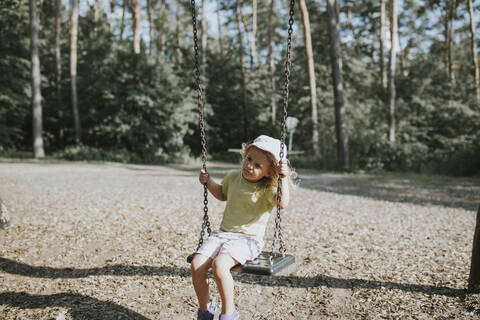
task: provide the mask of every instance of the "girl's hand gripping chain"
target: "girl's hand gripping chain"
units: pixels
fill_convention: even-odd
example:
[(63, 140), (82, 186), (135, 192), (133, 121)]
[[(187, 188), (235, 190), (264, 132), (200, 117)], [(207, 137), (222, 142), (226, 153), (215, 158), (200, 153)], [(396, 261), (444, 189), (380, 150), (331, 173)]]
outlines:
[(207, 184), (210, 179), (210, 174), (203, 169), (201, 169), (199, 177), (199, 180), (202, 185)]
[[(289, 202), (289, 185), (288, 181), (289, 171), (288, 161), (286, 160), (281, 160), (277, 167), (278, 169), (278, 173), (281, 178), (280, 185), (281, 183), (281, 197), (280, 208), (282, 209), (286, 208)], [(277, 205), (277, 196), (275, 196), (274, 201), (274, 203), (273, 201), (275, 208)]]
[(289, 171), (289, 169), (288, 164), (286, 160), (282, 160), (279, 164), (278, 166), (279, 174), (282, 179), (288, 177)]
[(199, 182), (203, 185), (207, 184), (207, 187), (210, 193), (217, 199), (221, 201), (226, 201), (227, 197), (223, 194), (222, 189), (222, 185), (215, 182), (211, 177), (210, 173), (209, 173), (203, 169), (201, 169), (199, 176)]

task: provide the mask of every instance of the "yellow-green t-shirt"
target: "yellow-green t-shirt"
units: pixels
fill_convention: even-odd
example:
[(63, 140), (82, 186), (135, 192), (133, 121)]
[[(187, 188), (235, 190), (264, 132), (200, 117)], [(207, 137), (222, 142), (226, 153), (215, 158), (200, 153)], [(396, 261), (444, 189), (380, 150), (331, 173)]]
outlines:
[(276, 188), (266, 188), (263, 181), (252, 183), (243, 178), (241, 171), (237, 171), (227, 174), (222, 182), (222, 193), (227, 196), (227, 202), (220, 228), (221, 231), (242, 233), (253, 237), (262, 243), (270, 213), (274, 207), (273, 200), (276, 192)]

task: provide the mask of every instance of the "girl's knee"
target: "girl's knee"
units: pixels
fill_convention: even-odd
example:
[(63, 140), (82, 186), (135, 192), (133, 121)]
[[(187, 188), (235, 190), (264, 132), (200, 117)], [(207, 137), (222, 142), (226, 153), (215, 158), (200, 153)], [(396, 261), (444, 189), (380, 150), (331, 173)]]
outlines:
[(211, 259), (198, 254), (196, 254), (193, 259), (190, 266), (191, 272), (193, 274), (206, 274), (211, 265)]
[(219, 274), (225, 272), (230, 272), (230, 270), (235, 264), (235, 262), (233, 258), (228, 255), (220, 255), (212, 261), (212, 270), (214, 274)]

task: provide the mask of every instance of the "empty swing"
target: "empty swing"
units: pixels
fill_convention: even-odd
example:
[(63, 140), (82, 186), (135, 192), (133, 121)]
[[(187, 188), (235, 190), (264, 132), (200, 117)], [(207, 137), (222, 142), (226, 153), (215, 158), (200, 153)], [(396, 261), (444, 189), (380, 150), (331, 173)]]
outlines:
[[(281, 211), (280, 204), (282, 194), (281, 189), (280, 177), (279, 177), (277, 193), (278, 193), (275, 223), (274, 235), (270, 251), (263, 251), (254, 261), (248, 261), (244, 264), (239, 264), (230, 269), (233, 271), (249, 273), (261, 275), (274, 275), (289, 266), (293, 264), (295, 260), (294, 256), (286, 254), (286, 249), (284, 244), (281, 226)], [(206, 156), (207, 152), (204, 119), (204, 109), (200, 73), (196, 16), (196, 11), (195, 0), (191, 0), (192, 14), (193, 34), (195, 58), (195, 75), (197, 94), (197, 103), (199, 111), (200, 121), (200, 129), (202, 152), (202, 167), (206, 172)], [(284, 155), (286, 132), (286, 125), (288, 101), (288, 90), (291, 62), (291, 36), (293, 31), (294, 15), (294, 0), (290, 0), (289, 21), (287, 44), (287, 50), (285, 66), (285, 74), (283, 96), (283, 114), (281, 140), (280, 159), (283, 159)], [(200, 237), (196, 252), (202, 246), (205, 234), (205, 228), (210, 236), (211, 231), (208, 213), (208, 193), (207, 184), (204, 184), (204, 214)], [(195, 254), (195, 252), (187, 257), (187, 262), (191, 263)], [(276, 253), (276, 247), (278, 241), (280, 247)]]

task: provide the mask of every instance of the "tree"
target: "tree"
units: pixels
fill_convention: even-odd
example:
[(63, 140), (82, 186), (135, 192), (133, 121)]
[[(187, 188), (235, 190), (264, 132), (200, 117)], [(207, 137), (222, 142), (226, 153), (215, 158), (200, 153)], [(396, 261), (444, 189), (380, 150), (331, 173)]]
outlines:
[(153, 16), (152, 12), (153, 12), (152, 4), (152, 0), (147, 0), (147, 12), (149, 24), (149, 53), (151, 54), (155, 51), (154, 48), (154, 42), (155, 44), (154, 37), (154, 29)]
[(310, 94), (311, 109), (312, 125), (312, 145), (315, 156), (319, 154), (319, 143), (318, 120), (317, 101), (315, 72), (314, 67), (314, 58), (313, 53), (311, 36), (309, 15), (305, 0), (299, 0), (299, 4), (301, 12), (303, 24), (305, 48), (306, 52), (307, 60), (307, 65), (309, 78)]
[(139, 0), (132, 0), (132, 10), (133, 26), (132, 25), (133, 32), (133, 47), (134, 53), (139, 54), (140, 52), (140, 9)]
[(269, 62), (269, 68), (271, 88), (270, 100), (271, 110), (271, 120), (272, 126), (275, 125), (276, 117), (276, 97), (275, 93), (276, 89), (275, 78), (275, 60), (273, 48), (273, 44), (274, 24), (273, 20), (274, 18), (274, 0), (271, 0), (270, 3), (269, 9), (268, 30), (267, 43)]
[(257, 28), (257, 0), (252, 0), (252, 45), (251, 43), (252, 49), (251, 48), (252, 54), (252, 65), (255, 65), (256, 53), (257, 51), (256, 47)]
[(176, 32), (175, 37), (176, 35), (176, 52), (177, 58), (180, 62), (182, 60), (183, 56), (182, 50), (181, 50), (183, 42), (183, 38), (184, 26), (182, 23), (182, 19), (181, 19), (183, 15), (180, 11), (180, 7), (181, 3), (179, 0), (177, 0), (176, 3), (177, 4), (175, 10)]
[[(165, 56), (166, 48), (167, 31), (166, 28), (162, 28), (161, 32), (160, 41), (160, 53), (163, 58)], [(160, 21), (162, 22), (162, 26), (166, 26), (164, 21), (166, 17), (166, 7), (165, 0), (161, 0), (161, 3), (159, 15)]]
[(469, 277), (468, 286), (469, 290), (473, 292), (480, 292), (480, 205), (479, 205), (476, 217), (476, 224), (474, 234), (472, 250), (471, 263), (470, 273)]
[(220, 16), (221, 11), (220, 0), (217, 0), (217, 21), (219, 37), (218, 39), (219, 43), (219, 51), (221, 56), (223, 56), (223, 39), (222, 32), (221, 15)]
[(337, 142), (337, 154), (338, 164), (341, 169), (349, 168), (350, 165), (349, 160), (348, 139), (346, 131), (343, 86), (342, 72), (341, 71), (339, 57), (339, 31), (338, 22), (336, 18), (335, 5), (335, 0), (327, 0), (328, 25), (330, 42), (330, 51), (332, 74), (332, 79), (334, 95), (335, 115), (335, 123)]
[(448, 47), (447, 52), (448, 50), (448, 71), (449, 79), (452, 84), (455, 84), (456, 81), (455, 72), (453, 65), (453, 53), (454, 23), (456, 16), (456, 0), (446, 1), (449, 5), (449, 26), (448, 31), (449, 29), (448, 41), (447, 45)]
[(253, 69), (255, 65), (256, 53), (256, 44), (257, 22), (257, 2), (258, 1), (254, 0), (252, 2), (252, 21), (251, 36), (250, 38), (249, 32), (248, 23), (246, 19), (246, 16), (243, 16), (243, 22), (245, 30), (245, 32), (248, 38), (248, 40), (250, 51), (250, 67)]
[(473, 70), (475, 86), (475, 94), (477, 103), (479, 103), (480, 101), (480, 90), (479, 75), (479, 71), (478, 56), (476, 51), (475, 28), (475, 24), (473, 10), (472, 0), (468, 0), (468, 7), (470, 19), (471, 50), (472, 58)]
[(2, 199), (0, 199), (0, 229), (4, 229), (9, 227), (11, 224), (10, 219), (7, 208)]
[(388, 95), (389, 117), (389, 139), (390, 143), (395, 143), (396, 137), (395, 103), (396, 96), (395, 85), (395, 75), (396, 53), (395, 51), (397, 39), (397, 19), (396, 4), (396, 0), (390, 0), (390, 37), (391, 41), (390, 48), (389, 64), (388, 83)]
[(71, 16), (70, 31), (70, 66), (71, 88), (72, 109), (73, 113), (75, 132), (75, 139), (76, 143), (80, 143), (81, 139), (81, 131), (79, 110), (78, 106), (77, 83), (77, 53), (78, 31), (78, 0), (72, 0)]
[(31, 60), (32, 72), (31, 70), (32, 78), (32, 96), (33, 118), (33, 149), (35, 158), (44, 158), (45, 154), (43, 146), (43, 131), (41, 95), (41, 91), (40, 84), (41, 80), (40, 69), (40, 63), (38, 49), (38, 40), (39, 18), (36, 0), (30, 0), (30, 16), (31, 38)]
[(122, 14), (120, 28), (120, 46), (123, 39), (123, 35), (125, 24), (125, 13), (127, 5), (127, 1), (129, 0), (123, 0), (122, 5)]
[(205, 67), (206, 63), (207, 42), (207, 38), (208, 34), (206, 17), (205, 0), (202, 0), (202, 5), (201, 24), (201, 28), (202, 32), (201, 37), (202, 60), (202, 66)]
[(242, 29), (241, 24), (242, 26), (242, 17), (243, 17), (240, 0), (236, 0), (236, 15), (238, 35), (238, 41), (240, 56), (241, 71), (241, 75), (242, 101), (243, 116), (244, 132), (244, 139), (248, 138), (248, 124), (247, 114), (246, 91), (246, 72), (244, 62), (243, 42)]
[(115, 0), (110, 0), (110, 15), (109, 22), (110, 32), (113, 33), (114, 27), (114, 20), (115, 4)]
[(60, 80), (61, 82), (61, 53), (60, 46), (61, 24), (61, 0), (55, 0), (55, 13), (56, 11), (55, 20), (55, 46), (56, 68), (56, 83), (55, 83), (57, 91), (57, 101), (60, 101), (61, 87)]
[(385, 23), (386, 17), (385, 0), (380, 0), (380, 24), (379, 28), (380, 36), (380, 54), (379, 58), (380, 60), (381, 80), (381, 84), (383, 89), (383, 93), (385, 93), (387, 89), (387, 74), (385, 66), (384, 59), (385, 53), (384, 55), (385, 33)]
[(93, 3), (94, 19), (94, 26), (93, 30), (95, 34), (97, 31), (97, 26), (99, 19), (100, 10), (98, 0), (95, 0), (94, 5)]

